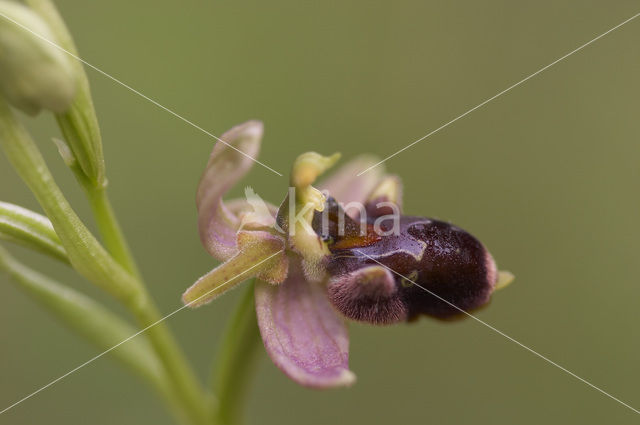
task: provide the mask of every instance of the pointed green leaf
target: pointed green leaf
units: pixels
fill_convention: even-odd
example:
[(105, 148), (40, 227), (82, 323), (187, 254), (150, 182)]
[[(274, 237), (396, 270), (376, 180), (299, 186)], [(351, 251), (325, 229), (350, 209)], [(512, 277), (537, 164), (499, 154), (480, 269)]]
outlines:
[(158, 359), (143, 335), (139, 335), (134, 338), (128, 339), (136, 334), (136, 330), (117, 316), (92, 299), (41, 274), (22, 264), (10, 255), (5, 249), (0, 246), (0, 269), (9, 274), (14, 282), (33, 299), (73, 330), (102, 350), (107, 350), (118, 345), (112, 352), (114, 356), (155, 385), (162, 393), (166, 393), (168, 389), (163, 370)]

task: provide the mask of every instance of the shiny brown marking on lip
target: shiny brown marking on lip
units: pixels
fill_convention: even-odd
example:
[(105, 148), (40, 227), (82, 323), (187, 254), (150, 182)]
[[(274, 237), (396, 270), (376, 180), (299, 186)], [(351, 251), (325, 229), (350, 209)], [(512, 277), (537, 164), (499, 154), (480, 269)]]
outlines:
[(329, 244), (329, 250), (331, 251), (347, 249), (351, 249), (373, 245), (374, 244), (383, 238), (374, 232), (374, 225), (368, 224), (365, 235), (356, 234), (343, 237)]

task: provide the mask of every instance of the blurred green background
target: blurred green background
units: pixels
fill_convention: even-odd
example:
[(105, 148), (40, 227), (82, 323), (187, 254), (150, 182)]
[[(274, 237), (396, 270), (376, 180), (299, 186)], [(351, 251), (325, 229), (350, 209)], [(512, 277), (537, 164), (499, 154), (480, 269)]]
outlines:
[[(637, 1), (326, 1), (135, 1), (83, 2), (67, 0), (58, 2), (83, 58), (215, 134), (253, 117), (265, 121), (266, 132), (260, 160), (286, 175), (293, 158), (302, 151), (342, 152), (345, 159), (366, 151), (385, 157), (640, 11)], [(478, 313), (478, 317), (637, 408), (640, 404), (638, 385), (639, 224), (640, 92), (640, 18), (623, 27), (387, 162), (387, 169), (404, 177), (406, 213), (443, 218), (468, 229), (488, 246), (501, 267), (516, 273), (516, 283), (495, 295), (491, 306)], [(249, 424), (447, 424), (634, 423), (635, 413), (471, 319), (449, 324), (424, 319), (414, 324), (389, 327), (351, 326), (351, 365), (360, 380), (352, 389), (320, 392), (296, 387), (263, 355), (246, 411)], [(112, 199), (154, 296), (165, 313), (179, 308), (181, 291), (214, 265), (198, 240), (194, 199), (196, 185), (214, 140), (95, 72), (89, 72), (102, 130)], [(147, 387), (109, 358), (102, 358), (1, 416), (0, 423), (170, 424), (169, 415)], [(94, 356), (98, 352), (61, 326), (0, 275), (0, 407), (6, 406)], [(204, 381), (223, 327), (239, 295), (237, 291), (198, 311), (183, 311), (169, 320)], [(51, 118), (44, 115), (29, 123), (55, 174), (80, 214), (89, 221), (88, 205), (49, 139), (58, 133)], [(20, 258), (120, 310), (112, 301), (66, 269), (38, 255), (11, 247)], [(0, 160), (0, 199), (39, 210), (37, 204), (2, 156)], [(280, 201), (288, 181), (256, 165), (245, 181), (266, 199)]]

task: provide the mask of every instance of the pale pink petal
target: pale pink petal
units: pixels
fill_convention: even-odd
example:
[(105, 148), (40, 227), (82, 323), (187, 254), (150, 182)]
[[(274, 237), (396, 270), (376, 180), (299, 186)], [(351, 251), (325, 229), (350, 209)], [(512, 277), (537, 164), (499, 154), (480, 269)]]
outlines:
[(263, 124), (258, 121), (250, 121), (232, 128), (220, 137), (226, 144), (218, 141), (214, 147), (198, 187), (196, 201), (198, 213), (198, 224), (201, 241), (209, 253), (216, 258), (223, 260), (231, 257), (236, 251), (236, 232), (240, 225), (240, 219), (224, 205), (222, 198), (227, 191), (241, 178), (248, 172), (254, 162), (251, 158), (257, 158), (263, 133)]
[(355, 376), (348, 368), (348, 347), (349, 343), (346, 325), (343, 319), (333, 308), (328, 300), (325, 286), (320, 283), (309, 282), (305, 280), (299, 261), (291, 259), (288, 278), (281, 284), (276, 286), (263, 282), (257, 282), (255, 292), (257, 317), (260, 330), (266, 350), (274, 363), (287, 375), (299, 384), (314, 388), (327, 388), (347, 386), (355, 382)]
[(327, 190), (336, 200), (345, 204), (352, 202), (358, 202), (363, 203), (378, 184), (383, 176), (384, 170), (384, 166), (380, 165), (359, 176), (357, 174), (376, 164), (379, 161), (374, 157), (367, 155), (362, 155), (346, 163), (319, 184), (318, 188), (322, 190)]

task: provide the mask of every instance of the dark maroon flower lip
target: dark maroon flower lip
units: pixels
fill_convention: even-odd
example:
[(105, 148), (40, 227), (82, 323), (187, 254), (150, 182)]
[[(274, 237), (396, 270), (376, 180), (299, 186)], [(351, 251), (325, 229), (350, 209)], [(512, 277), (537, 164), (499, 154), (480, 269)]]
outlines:
[[(331, 277), (328, 285), (329, 297), (335, 307), (349, 319), (377, 324), (387, 324), (414, 319), (421, 315), (426, 315), (441, 319), (447, 319), (462, 315), (467, 311), (475, 310), (488, 302), (497, 280), (496, 266), (491, 255), (477, 239), (459, 227), (442, 221), (422, 217), (400, 216), (398, 234), (380, 236), (371, 243), (372, 238), (356, 238), (348, 234), (349, 230), (356, 227), (351, 223), (346, 225), (347, 237), (332, 233), (321, 235), (330, 241), (329, 246), (331, 254), (327, 262), (327, 271)], [(329, 199), (327, 208), (337, 208), (333, 201)], [(336, 226), (328, 226), (335, 231)]]

